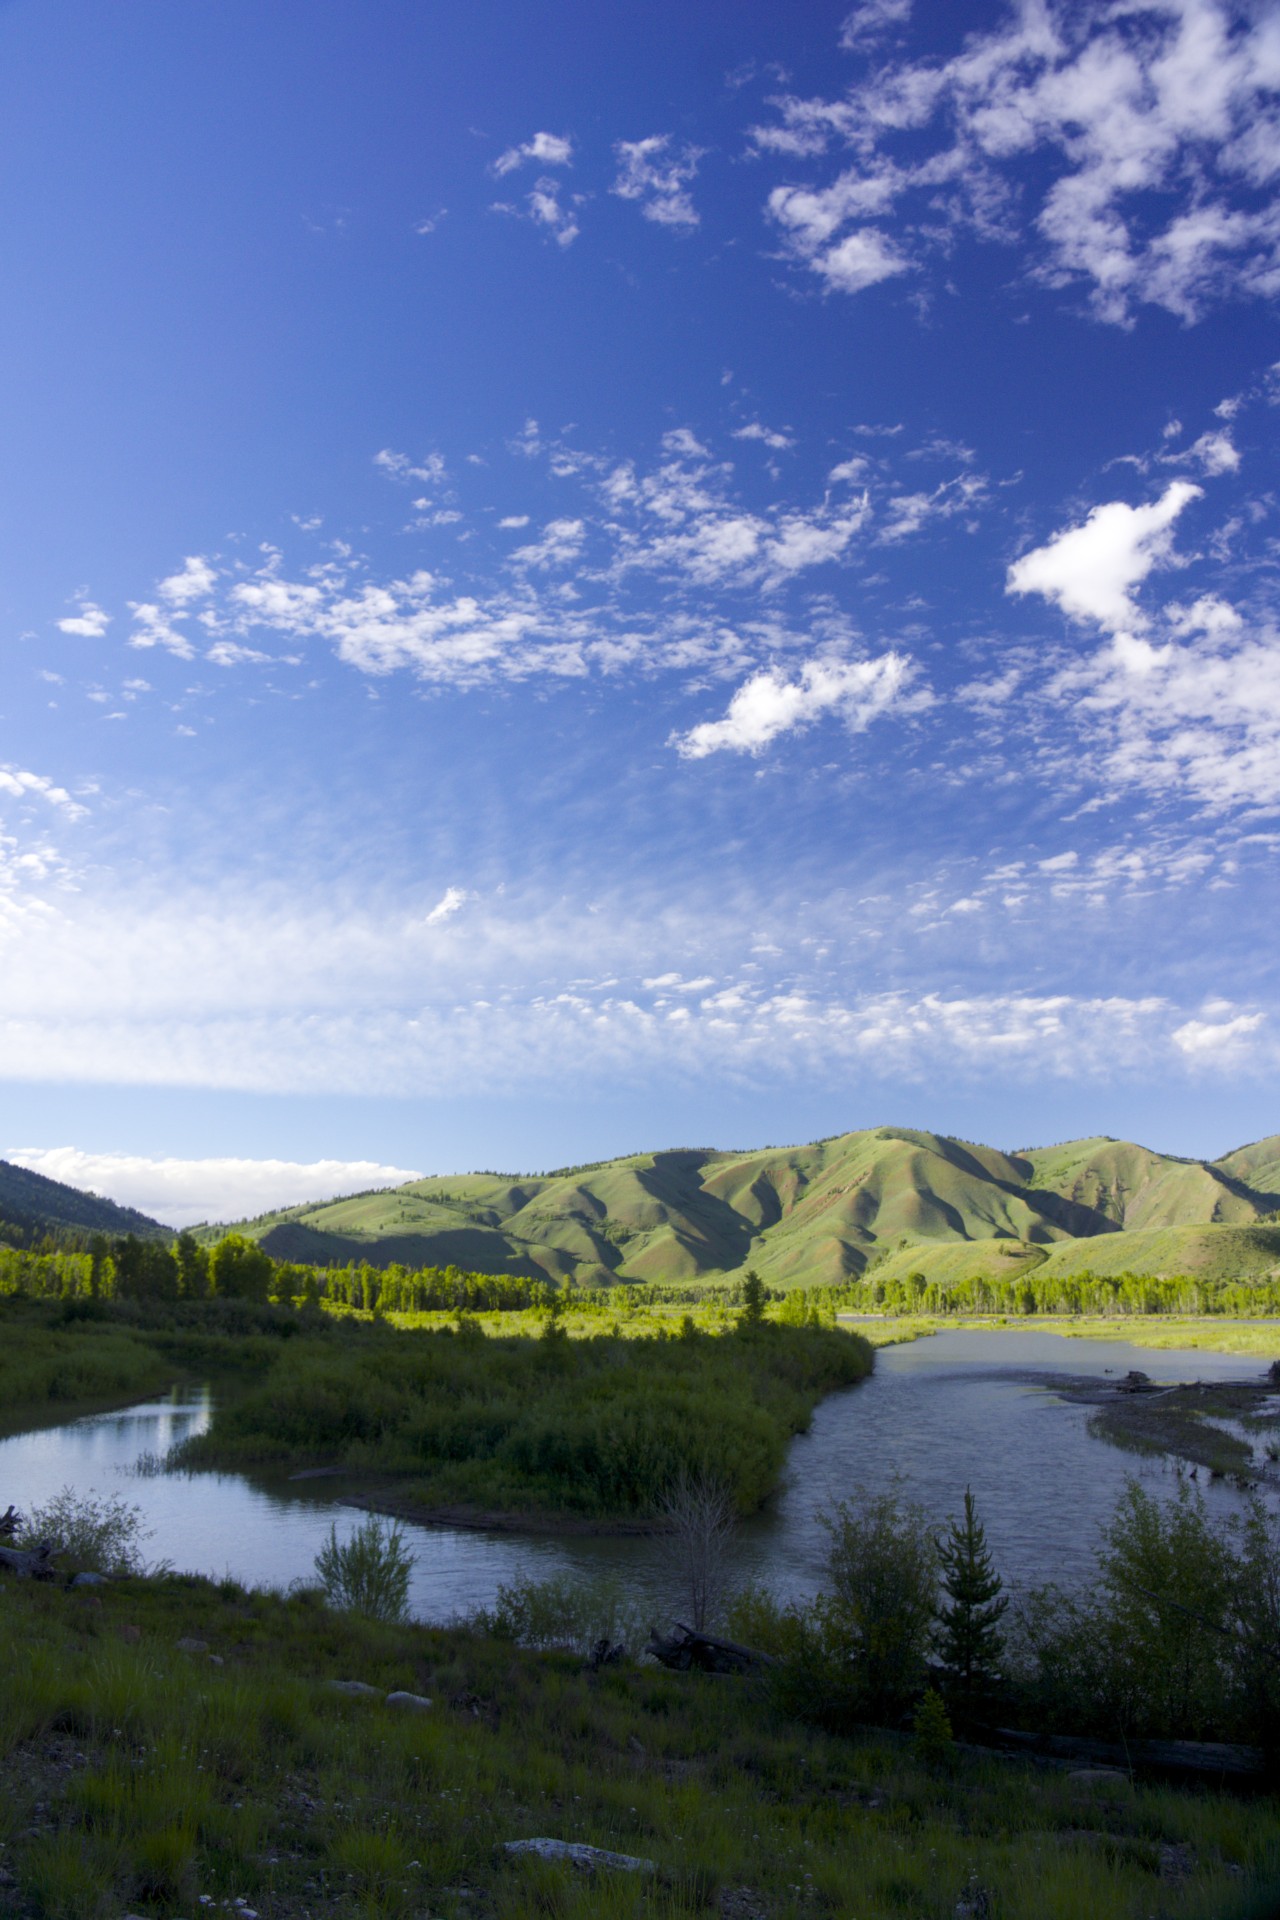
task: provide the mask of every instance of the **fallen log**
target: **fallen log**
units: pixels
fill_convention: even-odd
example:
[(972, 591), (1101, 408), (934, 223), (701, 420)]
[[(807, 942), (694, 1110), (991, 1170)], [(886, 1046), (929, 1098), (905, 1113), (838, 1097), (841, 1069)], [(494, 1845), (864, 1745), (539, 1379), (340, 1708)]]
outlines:
[(986, 1733), (970, 1734), (970, 1741), (1058, 1761), (1154, 1775), (1174, 1782), (1239, 1786), (1261, 1785), (1267, 1775), (1262, 1750), (1241, 1744), (1165, 1739), (1146, 1739), (1117, 1743), (1085, 1737), (992, 1727)]
[(664, 1666), (677, 1671), (695, 1670), (718, 1674), (746, 1674), (778, 1664), (773, 1656), (690, 1628), (677, 1622), (675, 1635), (663, 1638), (652, 1626), (646, 1650)]
[(21, 1515), (11, 1503), (6, 1512), (0, 1516), (0, 1538), (12, 1538), (16, 1533), (21, 1521)]
[(46, 1539), (37, 1543), (31, 1550), (0, 1546), (0, 1568), (10, 1570), (19, 1577), (27, 1577), (39, 1579), (52, 1579), (58, 1576), (53, 1561), (59, 1551), (54, 1542)]

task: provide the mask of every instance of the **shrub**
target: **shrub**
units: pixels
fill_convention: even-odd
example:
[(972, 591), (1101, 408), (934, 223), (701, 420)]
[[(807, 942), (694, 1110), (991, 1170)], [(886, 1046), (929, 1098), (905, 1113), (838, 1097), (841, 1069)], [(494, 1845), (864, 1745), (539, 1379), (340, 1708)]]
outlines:
[(71, 1571), (92, 1571), (119, 1578), (143, 1573), (145, 1567), (140, 1543), (151, 1535), (151, 1529), (144, 1529), (142, 1510), (119, 1495), (82, 1494), (66, 1485), (58, 1493), (25, 1517), (18, 1544), (28, 1548), (45, 1539), (51, 1539)]
[(634, 1647), (644, 1638), (643, 1611), (626, 1585), (616, 1577), (579, 1578), (569, 1573), (560, 1573), (541, 1580), (529, 1578), (499, 1585), (494, 1607), (477, 1611), (467, 1622), (474, 1630), (536, 1650), (558, 1649), (587, 1655), (601, 1639)]
[(388, 1524), (373, 1514), (343, 1542), (338, 1541), (335, 1522), (331, 1526), (329, 1539), (315, 1558), (315, 1567), (330, 1605), (386, 1622), (403, 1622), (408, 1616), (408, 1581), (415, 1557), (406, 1549), (402, 1530), (397, 1523)]
[(891, 1491), (872, 1496), (863, 1491), (856, 1503), (842, 1501), (824, 1521), (832, 1538), (827, 1567), (829, 1586), (816, 1604), (824, 1641), (832, 1658), (848, 1667), (863, 1712), (870, 1718), (899, 1717), (917, 1693), (925, 1669), (937, 1589), (937, 1564), (933, 1537), (922, 1509)]

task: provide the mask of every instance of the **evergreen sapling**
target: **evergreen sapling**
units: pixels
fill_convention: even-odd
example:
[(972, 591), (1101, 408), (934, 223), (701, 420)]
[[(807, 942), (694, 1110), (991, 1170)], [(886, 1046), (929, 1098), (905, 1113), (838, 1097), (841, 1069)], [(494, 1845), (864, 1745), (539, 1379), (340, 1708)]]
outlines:
[(946, 1696), (959, 1722), (979, 1720), (1000, 1686), (1004, 1640), (999, 1623), (1009, 1604), (993, 1564), (970, 1487), (965, 1490), (963, 1522), (951, 1521), (947, 1534), (936, 1542), (944, 1601), (939, 1610), (935, 1644), (944, 1670)]

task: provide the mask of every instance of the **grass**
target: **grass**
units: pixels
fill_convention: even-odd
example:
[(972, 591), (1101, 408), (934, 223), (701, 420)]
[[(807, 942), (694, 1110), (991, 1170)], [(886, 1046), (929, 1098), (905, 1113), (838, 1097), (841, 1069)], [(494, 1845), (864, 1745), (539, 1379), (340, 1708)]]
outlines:
[[(629, 1665), (592, 1674), (570, 1656), (540, 1655), (463, 1630), (380, 1625), (328, 1611), (312, 1597), (247, 1593), (232, 1584), (173, 1577), (119, 1583), (90, 1597), (11, 1583), (0, 1590), (0, 1644), (8, 1677), (0, 1707), (0, 1906), (16, 1920), (115, 1920), (127, 1910), (158, 1920), (251, 1908), (266, 1920), (539, 1919), (690, 1920), (699, 1915), (950, 1920), (962, 1896), (980, 1888), (1001, 1920), (1264, 1920), (1280, 1895), (1280, 1850), (1273, 1804), (1117, 1782), (1091, 1784), (1015, 1762), (963, 1757), (929, 1768), (900, 1736), (827, 1737), (788, 1720), (753, 1686)], [(545, 1834), (652, 1859), (655, 1877), (589, 1876), (504, 1855), (502, 1841)], [(431, 1710), (402, 1717), (377, 1698), (346, 1698), (330, 1684), (344, 1677), (430, 1696)]]

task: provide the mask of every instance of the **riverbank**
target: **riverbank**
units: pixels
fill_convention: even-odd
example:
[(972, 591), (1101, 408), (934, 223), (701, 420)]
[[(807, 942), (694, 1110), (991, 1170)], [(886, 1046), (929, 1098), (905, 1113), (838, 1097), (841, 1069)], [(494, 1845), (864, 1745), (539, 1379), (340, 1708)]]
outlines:
[(875, 1347), (896, 1345), (948, 1331), (1007, 1332), (1051, 1332), (1073, 1339), (1126, 1342), (1133, 1345), (1165, 1350), (1200, 1350), (1239, 1354), (1255, 1354), (1269, 1362), (1280, 1357), (1280, 1319), (1245, 1321), (1214, 1316), (1136, 1315), (1018, 1315), (876, 1316), (844, 1311), (837, 1316), (840, 1323), (855, 1329)]
[[(808, 1920), (822, 1912), (871, 1920), (984, 1911), (1006, 1920), (1262, 1920), (1273, 1911), (1280, 1873), (1273, 1805), (962, 1753), (925, 1764), (901, 1735), (827, 1736), (785, 1717), (760, 1687), (624, 1663), (593, 1674), (571, 1655), (536, 1654), (461, 1630), (382, 1626), (327, 1610), (308, 1597), (245, 1592), (233, 1583), (169, 1577), (78, 1592), (6, 1583), (0, 1625), (9, 1677), (0, 1725), (0, 1905), (17, 1920), (100, 1920), (129, 1911), (159, 1917), (218, 1911), (262, 1920), (489, 1919)], [(504, 1843), (545, 1835), (650, 1861), (654, 1872), (588, 1874), (507, 1854)], [(410, 1692), (431, 1705), (389, 1705), (391, 1691)], [(346, 1694), (333, 1683), (354, 1681), (373, 1691)]]

